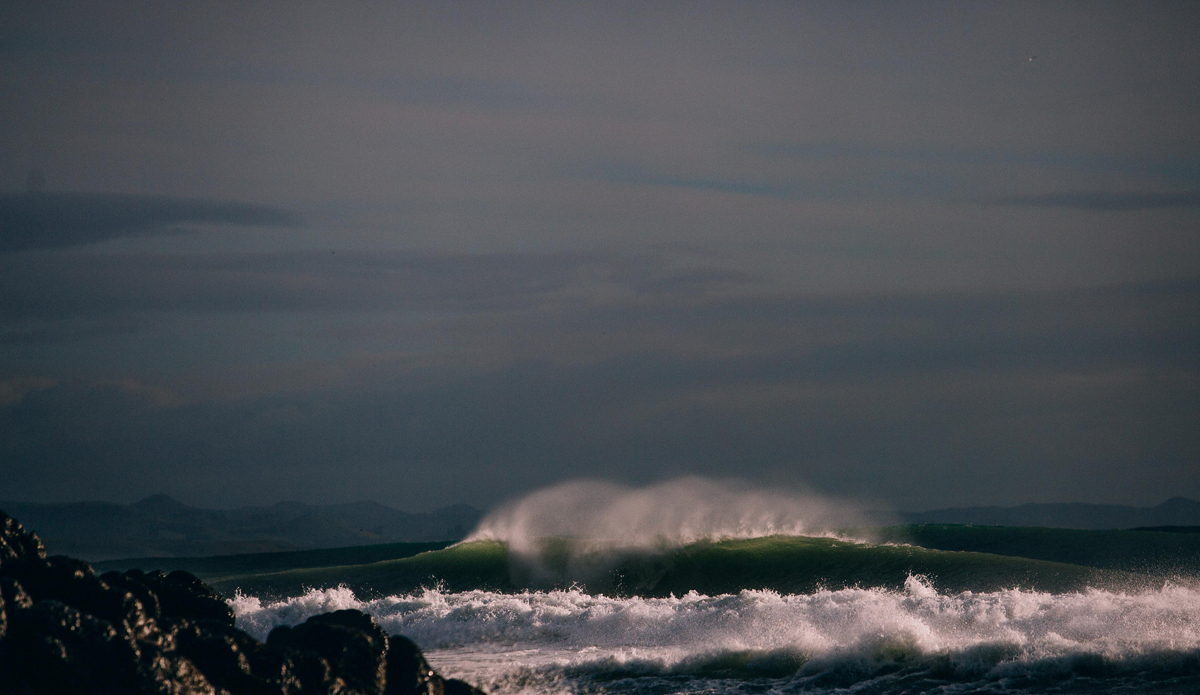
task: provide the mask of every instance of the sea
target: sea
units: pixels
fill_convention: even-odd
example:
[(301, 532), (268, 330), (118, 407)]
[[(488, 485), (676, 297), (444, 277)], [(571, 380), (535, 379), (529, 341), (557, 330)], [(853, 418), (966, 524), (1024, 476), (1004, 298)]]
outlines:
[(295, 625), (318, 613), (353, 607), (369, 614), (390, 634), (401, 633), (415, 640), (440, 674), (465, 680), (493, 695), (605, 694), (664, 695), (669, 693), (727, 695), (826, 693), (1200, 693), (1200, 590), (1175, 584), (1128, 593), (1098, 590), (1059, 594), (1019, 590), (942, 593), (919, 577), (910, 577), (902, 589), (842, 589), (790, 595), (755, 589), (720, 595), (689, 594), (657, 598), (593, 595), (577, 589), (500, 593), (485, 591), (445, 592), (435, 589), (362, 601), (345, 587), (317, 590), (276, 603), (242, 595), (232, 600), (238, 627), (263, 640), (276, 625)]
[[(296, 576), (325, 583), (345, 575), (346, 583), (284, 593), (285, 599), (237, 593), (231, 601), (239, 628), (262, 640), (277, 625), (294, 625), (320, 613), (352, 607), (370, 614), (389, 633), (413, 638), (440, 674), (465, 680), (493, 695), (704, 695), (1058, 693), (1200, 694), (1200, 584), (1193, 575), (1106, 570), (983, 553), (947, 552), (825, 532), (861, 521), (845, 515), (848, 503), (687, 478), (641, 490), (596, 483), (573, 483), (543, 490), (489, 516), (466, 542), (444, 550), (345, 571), (335, 568)], [(1117, 533), (1071, 547), (1101, 559), (1123, 541), (1123, 553), (1138, 555), (1151, 537)], [(1011, 528), (965, 529), (989, 548), (1016, 536)], [(1065, 542), (1051, 530), (1040, 529), (1026, 548)], [(419, 587), (421, 575), (440, 579)], [(1173, 548), (1176, 537), (1155, 541)]]

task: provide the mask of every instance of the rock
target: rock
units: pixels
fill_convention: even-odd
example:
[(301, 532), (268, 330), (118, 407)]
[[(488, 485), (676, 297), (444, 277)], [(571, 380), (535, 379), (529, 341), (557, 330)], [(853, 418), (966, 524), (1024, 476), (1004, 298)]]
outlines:
[(32, 607), (33, 602), (28, 594), (17, 580), (6, 577), (0, 577), (0, 595), (2, 595), (5, 603), (11, 609)]
[(401, 635), (392, 635), (389, 640), (389, 651), (387, 656), (386, 695), (443, 695), (443, 684), (436, 673), (424, 658), (420, 650), (413, 641)]
[(185, 618), (196, 620), (209, 620), (232, 626), (235, 621), (232, 609), (221, 596), (192, 574), (178, 569), (165, 576), (161, 571), (146, 573), (136, 570), (130, 570), (124, 574), (129, 579), (142, 583), (150, 589), (158, 598), (161, 614), (168, 617)]
[(103, 619), (122, 629), (144, 632), (146, 627), (144, 607), (132, 592), (112, 587), (94, 575), (92, 568), (88, 563), (64, 556), (52, 556), (42, 565), (26, 572), (24, 577), (34, 602), (50, 600), (57, 601)]
[(313, 616), (301, 625), (273, 629), (265, 645), (235, 627), (231, 606), (202, 581), (187, 572), (110, 572), (98, 577), (88, 563), (64, 556), (48, 557), (39, 539), (0, 511), (0, 695), (72, 695), (76, 693), (136, 695), (396, 695), (484, 695), (463, 681), (442, 678), (430, 667), (415, 644), (400, 635), (389, 637), (370, 617), (354, 609)]
[(444, 690), (445, 695), (486, 695), (483, 691), (459, 679), (445, 679)]
[(459, 679), (444, 679), (428, 664), (420, 650), (413, 641), (401, 635), (394, 635), (389, 638), (389, 650), (387, 656), (386, 695), (484, 695), (482, 691)]
[[(323, 685), (328, 678), (316, 677), (305, 680), (290, 656), (281, 650), (269, 648), (236, 628), (220, 625), (185, 622), (176, 630), (175, 641), (178, 652), (202, 671), (215, 686), (234, 693), (272, 694), (299, 692), (325, 692)], [(323, 675), (327, 674), (329, 668), (323, 668)]]
[(31, 608), (14, 611), (11, 629), (5, 640), (14, 666), (22, 677), (38, 693), (124, 693), (147, 692), (138, 682), (139, 652), (129, 635), (106, 621), (54, 600), (43, 600), (35, 603)]
[(226, 695), (222, 691), (218, 690), (192, 662), (176, 653), (161, 651), (157, 651), (147, 655), (143, 655), (140, 673), (143, 682), (154, 688), (151, 692), (167, 695)]
[(147, 615), (157, 619), (161, 614), (160, 604), (157, 595), (144, 583), (136, 580), (132, 573), (123, 573), (111, 571), (100, 575), (100, 579), (112, 587), (124, 590), (132, 594), (138, 599)]
[(388, 643), (388, 637), (369, 616), (359, 611), (347, 609), (312, 617), (302, 624), (294, 627), (278, 626), (268, 636), (267, 644), (301, 652), (308, 651), (318, 654), (330, 665), (331, 675), (342, 683), (347, 693), (359, 693), (363, 695), (383, 695), (386, 686)]
[(0, 511), (0, 573), (9, 567), (45, 559), (46, 555), (45, 549), (40, 539), (36, 534), (27, 532), (19, 522)]

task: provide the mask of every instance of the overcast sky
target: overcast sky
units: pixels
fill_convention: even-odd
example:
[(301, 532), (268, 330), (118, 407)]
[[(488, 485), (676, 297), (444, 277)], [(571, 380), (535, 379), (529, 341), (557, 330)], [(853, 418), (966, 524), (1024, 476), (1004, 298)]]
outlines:
[(584, 476), (638, 485), (692, 473), (858, 498), (895, 509), (1059, 501), (1156, 504), (1173, 495), (1200, 497), (1200, 2), (1154, 3), (464, 3), (3, 3), (0, 21), (0, 499), (46, 502), (98, 499), (129, 502), (160, 491), (205, 506), (372, 499), (415, 512), (462, 501), (482, 508), (551, 483)]

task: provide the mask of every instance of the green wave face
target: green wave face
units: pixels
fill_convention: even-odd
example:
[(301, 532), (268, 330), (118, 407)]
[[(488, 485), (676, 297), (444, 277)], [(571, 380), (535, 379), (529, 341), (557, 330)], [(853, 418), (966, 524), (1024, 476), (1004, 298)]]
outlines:
[(860, 544), (826, 538), (774, 536), (744, 540), (706, 541), (672, 549), (638, 550), (590, 550), (569, 539), (544, 539), (535, 554), (519, 556), (499, 541), (476, 541), (400, 559), (364, 564), (231, 577), (214, 583), (220, 591), (273, 598), (301, 595), (308, 589), (345, 585), (361, 596), (398, 595), (433, 586), (455, 592), (479, 589), (507, 592), (577, 587), (594, 594), (654, 596), (681, 595), (694, 591), (708, 595), (736, 593), (745, 589), (771, 590), (784, 594), (810, 593), (823, 588), (866, 587), (901, 588), (912, 575), (922, 575), (940, 591), (992, 591), (1015, 587), (1056, 593), (1081, 590), (1090, 586), (1129, 586), (1139, 581), (1132, 574), (1069, 564), (975, 552), (942, 551), (910, 546)]

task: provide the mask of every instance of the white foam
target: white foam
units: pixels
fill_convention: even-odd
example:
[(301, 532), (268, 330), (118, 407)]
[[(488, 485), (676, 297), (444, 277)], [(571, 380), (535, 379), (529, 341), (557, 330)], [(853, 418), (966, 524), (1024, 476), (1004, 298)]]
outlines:
[(274, 625), (299, 623), (311, 615), (340, 608), (356, 608), (370, 614), (390, 633), (404, 633), (426, 649), (432, 662), (451, 675), (489, 686), (494, 692), (546, 692), (562, 688), (564, 679), (599, 673), (635, 675), (702, 674), (722, 669), (779, 676), (779, 670), (811, 674), (856, 664), (907, 663), (941, 659), (945, 668), (1000, 677), (1008, 670), (1067, 663), (1084, 656), (1115, 664), (1196, 658), (1200, 651), (1200, 590), (1178, 586), (1136, 593), (1100, 591), (1060, 595), (1014, 590), (989, 593), (942, 594), (915, 577), (904, 591), (850, 589), (792, 596), (757, 590), (712, 597), (693, 593), (677, 598), (614, 598), (573, 591), (532, 592), (513, 595), (487, 592), (443, 593), (435, 590), (362, 602), (345, 589), (316, 591), (277, 604), (241, 597), (232, 601), (239, 627), (262, 639)]

